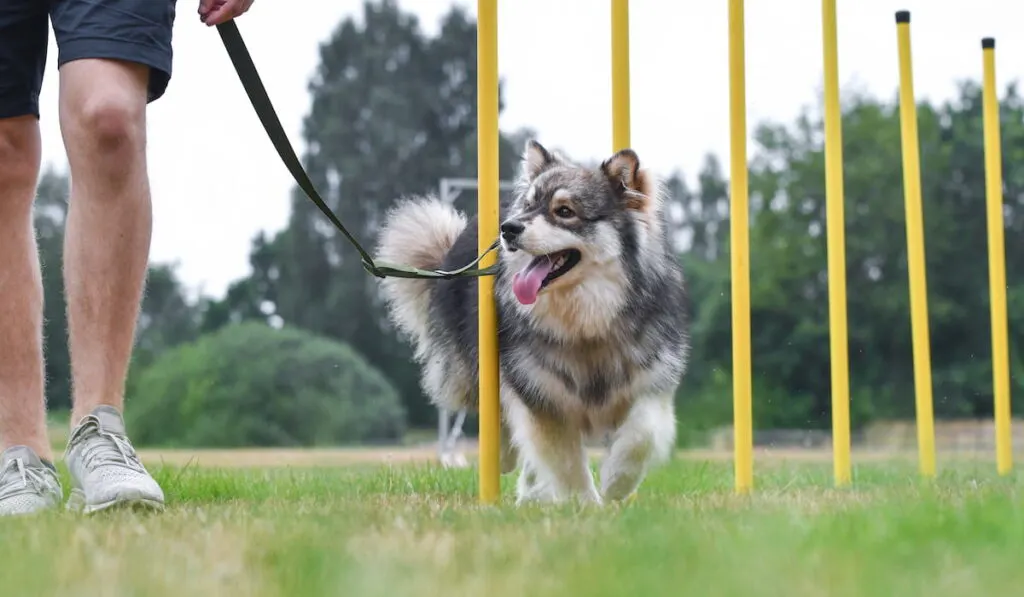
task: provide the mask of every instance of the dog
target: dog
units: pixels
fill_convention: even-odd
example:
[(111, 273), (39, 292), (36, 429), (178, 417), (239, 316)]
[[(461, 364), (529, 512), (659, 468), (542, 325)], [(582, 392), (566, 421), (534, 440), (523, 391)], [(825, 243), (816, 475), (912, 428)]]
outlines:
[[(531, 139), (526, 144), (510, 201), (499, 208), (500, 237), (494, 286), (499, 340), (502, 474), (521, 468), (516, 485), (516, 503), (577, 501), (594, 505), (630, 498), (651, 468), (668, 460), (676, 441), (675, 394), (685, 372), (690, 348), (684, 274), (671, 245), (664, 184), (640, 164), (636, 151), (624, 148), (594, 167), (583, 166)], [(401, 334), (410, 340), (422, 373), (421, 386), (435, 405), (452, 410), (478, 408), (478, 278), (463, 277), (446, 279), (385, 278), (380, 283), (390, 319)], [(400, 199), (388, 213), (375, 249), (379, 260), (433, 270), (453, 270), (471, 262), (478, 255), (477, 222), (430, 195)], [(584, 443), (592, 437), (608, 439), (608, 453), (600, 468), (600, 491), (591, 472)]]

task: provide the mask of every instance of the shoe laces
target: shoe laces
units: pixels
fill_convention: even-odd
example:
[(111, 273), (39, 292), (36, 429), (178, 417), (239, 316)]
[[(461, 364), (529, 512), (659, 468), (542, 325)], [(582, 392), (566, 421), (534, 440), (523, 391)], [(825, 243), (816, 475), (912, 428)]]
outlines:
[(0, 473), (0, 499), (24, 493), (29, 490), (40, 492), (47, 488), (46, 480), (40, 471), (26, 467), (22, 458), (16, 458), (9, 462), (7, 466)]
[[(81, 445), (81, 456), (83, 464), (88, 468), (92, 468), (105, 465), (123, 465), (143, 473), (144, 468), (133, 447), (126, 437), (103, 430), (100, 426), (98, 419), (90, 415), (85, 418), (69, 444), (69, 451), (73, 445)], [(97, 441), (86, 441), (94, 437)]]

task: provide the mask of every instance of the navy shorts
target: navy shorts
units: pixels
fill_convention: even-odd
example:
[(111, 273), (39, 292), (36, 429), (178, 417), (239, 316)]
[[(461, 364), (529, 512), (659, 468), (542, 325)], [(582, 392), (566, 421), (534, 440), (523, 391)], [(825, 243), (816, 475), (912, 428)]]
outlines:
[(52, 25), (58, 49), (58, 68), (71, 60), (87, 58), (119, 59), (150, 66), (148, 101), (152, 102), (163, 95), (171, 76), (172, 54), (172, 34), (176, 0), (0, 0), (0, 118), (28, 115), (39, 116), (39, 97), (47, 56), (49, 21)]

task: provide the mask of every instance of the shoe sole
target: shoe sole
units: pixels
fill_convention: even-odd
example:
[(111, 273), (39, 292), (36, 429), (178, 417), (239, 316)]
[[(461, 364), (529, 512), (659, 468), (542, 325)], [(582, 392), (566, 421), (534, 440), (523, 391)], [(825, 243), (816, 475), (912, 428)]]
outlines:
[(96, 504), (84, 504), (84, 495), (78, 490), (72, 490), (66, 506), (67, 510), (90, 514), (113, 510), (129, 510), (139, 512), (162, 512), (165, 508), (165, 504), (161, 501), (143, 497), (139, 495), (124, 495), (108, 501)]
[(59, 510), (59, 501), (54, 503), (42, 506), (32, 510), (24, 511), (26, 510), (0, 512), (0, 519), (7, 518), (41, 516), (49, 512), (55, 511)]

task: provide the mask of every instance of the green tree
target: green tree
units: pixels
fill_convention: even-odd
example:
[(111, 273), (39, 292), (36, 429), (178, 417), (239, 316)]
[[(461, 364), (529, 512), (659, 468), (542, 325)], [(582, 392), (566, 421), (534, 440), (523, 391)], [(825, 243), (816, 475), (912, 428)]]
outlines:
[(40, 176), (34, 208), (34, 222), (41, 265), (44, 295), (44, 343), (47, 403), (51, 409), (70, 409), (70, 360), (67, 343), (67, 322), (63, 278), (63, 244), (69, 183), (67, 176), (48, 166)]
[(404, 430), (404, 412), (395, 390), (384, 376), (347, 345), (292, 328), (276, 329), (254, 322), (226, 326), (216, 332), (163, 352), (136, 380), (137, 393), (125, 416), (139, 444), (205, 447), (278, 446), (305, 446), (397, 440)]

